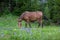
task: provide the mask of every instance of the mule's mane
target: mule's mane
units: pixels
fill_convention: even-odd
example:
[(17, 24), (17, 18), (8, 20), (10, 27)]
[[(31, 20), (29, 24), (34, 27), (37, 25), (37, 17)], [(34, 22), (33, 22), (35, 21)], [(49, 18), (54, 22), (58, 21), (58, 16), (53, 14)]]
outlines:
[(20, 19), (22, 19), (25, 14), (24, 12), (19, 18)]

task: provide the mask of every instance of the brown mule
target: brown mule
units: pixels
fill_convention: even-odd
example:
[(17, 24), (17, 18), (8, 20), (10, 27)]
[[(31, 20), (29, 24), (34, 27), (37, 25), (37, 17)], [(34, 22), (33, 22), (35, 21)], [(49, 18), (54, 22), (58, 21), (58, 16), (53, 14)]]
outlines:
[(42, 18), (43, 14), (41, 11), (32, 12), (26, 11), (23, 13), (22, 14), (18, 19), (18, 26), (21, 27), (22, 23), (21, 25), (21, 21), (24, 20), (26, 23), (26, 27), (28, 23), (31, 28), (30, 22), (33, 21), (38, 21), (39, 25), (37, 26), (40, 26), (40, 23), (43, 28), (42, 22)]

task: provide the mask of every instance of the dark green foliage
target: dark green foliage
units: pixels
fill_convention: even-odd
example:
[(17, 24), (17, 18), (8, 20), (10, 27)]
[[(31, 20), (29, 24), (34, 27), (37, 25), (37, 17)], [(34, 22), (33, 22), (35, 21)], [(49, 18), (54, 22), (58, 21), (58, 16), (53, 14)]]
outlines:
[(4, 14), (5, 15), (6, 14), (10, 14), (8, 13), (15, 15), (20, 15), (25, 11), (38, 11), (38, 10), (43, 12), (45, 16), (48, 16), (46, 17), (52, 20), (52, 22), (56, 23), (60, 22), (59, 19), (60, 21), (60, 0), (51, 0), (53, 1), (49, 0), (44, 0), (46, 1), (42, 0), (2, 0), (4, 1), (0, 1), (0, 16)]
[(53, 22), (58, 23), (58, 20), (60, 20), (60, 16), (58, 15), (60, 15), (60, 11), (58, 10), (60, 10), (60, 6), (58, 5), (60, 5), (60, 1), (58, 0), (51, 0), (53, 1), (49, 0), (48, 1), (48, 2), (50, 13), (49, 11), (50, 15), (50, 20), (51, 18)]

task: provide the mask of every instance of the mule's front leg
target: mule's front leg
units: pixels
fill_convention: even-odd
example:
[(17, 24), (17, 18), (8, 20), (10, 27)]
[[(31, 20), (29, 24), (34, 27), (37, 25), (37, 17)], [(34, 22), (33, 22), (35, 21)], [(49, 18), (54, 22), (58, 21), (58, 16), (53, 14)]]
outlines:
[(31, 25), (29, 21), (29, 26), (31, 29)]
[(40, 23), (38, 21), (38, 27), (40, 27)]
[(27, 22), (25, 22), (25, 27), (27, 27)]
[(31, 25), (30, 22), (27, 22), (27, 23), (31, 29)]
[(30, 21), (28, 19), (26, 22), (29, 26), (30, 28), (31, 26)]

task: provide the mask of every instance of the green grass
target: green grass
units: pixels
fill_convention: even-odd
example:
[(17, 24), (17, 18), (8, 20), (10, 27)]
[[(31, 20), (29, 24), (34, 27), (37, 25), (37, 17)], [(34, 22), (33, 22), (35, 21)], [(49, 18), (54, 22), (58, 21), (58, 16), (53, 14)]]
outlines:
[[(32, 22), (32, 28), (21, 28), (22, 29), (18, 28), (18, 26), (17, 22), (18, 24), (17, 20), (18, 16), (14, 16), (10, 14), (9, 14), (7, 15), (4, 16), (4, 15), (0, 17), (0, 40), (60, 40), (60, 27), (58, 26), (44, 26), (44, 28), (40, 28), (42, 27), (38, 28), (37, 25), (39, 25), (35, 23), (33, 24)], [(22, 23), (23, 27), (24, 27), (25, 23), (24, 20)]]

